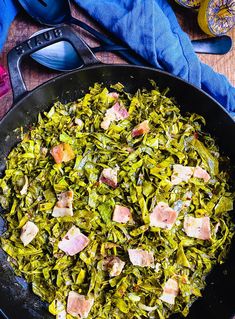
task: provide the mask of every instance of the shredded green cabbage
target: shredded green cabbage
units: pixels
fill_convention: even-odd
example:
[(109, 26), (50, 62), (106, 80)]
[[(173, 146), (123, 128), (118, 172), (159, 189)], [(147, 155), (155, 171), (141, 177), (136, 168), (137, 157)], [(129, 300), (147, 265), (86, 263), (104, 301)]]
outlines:
[[(119, 83), (111, 87), (110, 91), (119, 91), (118, 101), (129, 111), (129, 117), (120, 121), (113, 121), (107, 130), (100, 128), (106, 112), (116, 101), (114, 97), (108, 95), (108, 89), (96, 83), (85, 96), (74, 102), (64, 105), (58, 101), (48, 112), (39, 114), (37, 124), (23, 136), (23, 140), (9, 153), (5, 175), (0, 181), (0, 203), (6, 212), (5, 217), (8, 223), (8, 229), (1, 238), (1, 246), (8, 255), (16, 274), (23, 277), (32, 284), (33, 292), (49, 303), (49, 311), (56, 316), (66, 308), (67, 297), (70, 290), (95, 299), (88, 318), (110, 319), (129, 318), (167, 318), (173, 313), (181, 313), (186, 317), (192, 303), (200, 296), (205, 284), (205, 278), (215, 263), (222, 263), (228, 250), (234, 231), (230, 212), (233, 208), (233, 194), (229, 185), (228, 159), (221, 156), (213, 138), (201, 130), (206, 121), (200, 115), (192, 114), (182, 115), (173, 98), (167, 97), (168, 90), (160, 92), (154, 83), (151, 91), (139, 90), (133, 95), (125, 92), (123, 86)], [(74, 256), (68, 256), (58, 248), (58, 243), (74, 224), (90, 239), (89, 245), (82, 251)], [(211, 240), (203, 240), (187, 236), (183, 227), (183, 221), (186, 214), (195, 217), (210, 216)], [(158, 202), (164, 202), (179, 212), (173, 227), (169, 229), (149, 226), (150, 214)], [(171, 179), (174, 164), (192, 167), (201, 166), (211, 175), (208, 183), (199, 178), (192, 178), (188, 181), (173, 186)], [(52, 211), (57, 201), (57, 195), (68, 190), (74, 191), (73, 208), (74, 216), (52, 217)], [(132, 265), (126, 251), (132, 247), (154, 252), (155, 267), (141, 267)], [(70, 145), (75, 153), (75, 159), (57, 165), (49, 152), (53, 146), (63, 142)], [(112, 277), (102, 266), (102, 261), (108, 256), (117, 256), (126, 263), (120, 275)], [(179, 292), (173, 305), (160, 299), (165, 284), (169, 278), (176, 278), (179, 286)], [(38, 226), (39, 232), (30, 244), (25, 247), (20, 239), (21, 229), (30, 220)], [(107, 167), (118, 168), (118, 186), (114, 188), (99, 182), (101, 171)], [(117, 204), (130, 208), (133, 221), (125, 224), (112, 221), (113, 209)], [(131, 132), (134, 127), (145, 120), (149, 120), (150, 132), (133, 138)], [(192, 194), (186, 206), (187, 199), (185, 194)], [(66, 318), (74, 318), (68, 314)]]

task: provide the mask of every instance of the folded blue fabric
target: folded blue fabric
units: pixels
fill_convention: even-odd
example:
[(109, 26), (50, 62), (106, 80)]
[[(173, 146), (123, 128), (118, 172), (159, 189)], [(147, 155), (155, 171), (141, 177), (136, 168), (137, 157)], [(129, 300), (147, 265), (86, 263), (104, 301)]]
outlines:
[(9, 27), (11, 23), (15, 17), (17, 13), (17, 4), (15, 0), (0, 0), (0, 52), (5, 42), (7, 35)]
[[(175, 15), (167, 0), (74, 0), (79, 6), (87, 11), (90, 15), (107, 29), (129, 45), (133, 50), (142, 56), (155, 67), (169, 72), (201, 88), (224, 106), (233, 116), (235, 111), (235, 89), (224, 76), (213, 71), (213, 69), (206, 65), (201, 63), (194, 51), (189, 38), (182, 30), (178, 23)], [(0, 25), (3, 29), (0, 33), (0, 50), (3, 44), (8, 27), (15, 15), (16, 11), (14, 4), (16, 0), (0, 0), (0, 12), (5, 14), (0, 15)]]
[(87, 11), (90, 15), (107, 29), (125, 42), (135, 51), (157, 68), (163, 69), (201, 88), (219, 102), (231, 113), (235, 111), (235, 90), (224, 76), (213, 71), (213, 69), (206, 65), (201, 63), (194, 51), (190, 40), (186, 33), (184, 33), (179, 25), (175, 15), (167, 0), (74, 0), (78, 5)]

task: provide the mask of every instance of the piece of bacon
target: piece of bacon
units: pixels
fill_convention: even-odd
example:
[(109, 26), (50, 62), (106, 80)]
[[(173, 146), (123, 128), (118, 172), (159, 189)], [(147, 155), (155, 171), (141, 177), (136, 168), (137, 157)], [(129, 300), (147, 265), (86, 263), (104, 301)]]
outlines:
[(27, 246), (36, 236), (39, 230), (37, 226), (32, 222), (31, 221), (27, 221), (25, 225), (22, 227), (21, 232), (20, 238), (24, 245), (25, 246)]
[(161, 300), (168, 303), (173, 305), (175, 303), (175, 299), (179, 292), (179, 288), (178, 283), (175, 279), (169, 278), (171, 279), (168, 279), (164, 286), (162, 295), (160, 297)]
[(67, 191), (58, 195), (58, 200), (55, 206), (54, 205), (52, 216), (55, 217), (69, 216), (73, 216), (73, 209), (72, 205), (73, 199), (73, 191)]
[(79, 228), (75, 226), (72, 226), (63, 238), (58, 244), (58, 247), (67, 254), (71, 256), (73, 256), (83, 250), (89, 243), (89, 238), (85, 236), (85, 235), (81, 233)]
[(184, 182), (188, 182), (191, 177), (200, 178), (201, 178), (206, 182), (208, 182), (210, 180), (210, 176), (207, 172), (207, 171), (203, 169), (199, 166), (194, 167), (179, 165), (181, 164), (177, 164), (173, 165), (173, 173), (171, 177), (171, 181), (173, 185), (176, 185), (184, 181)]
[(142, 122), (135, 127), (132, 131), (132, 137), (135, 137), (146, 134), (147, 133), (149, 133), (150, 129), (149, 125), (149, 121), (147, 120), (146, 120)]
[(208, 240), (211, 238), (210, 219), (209, 217), (205, 217), (195, 218), (191, 216), (185, 216), (184, 221), (184, 229), (187, 235), (187, 236), (197, 238), (197, 239)]
[(113, 214), (112, 220), (116, 222), (122, 223), (126, 223), (130, 220), (131, 216), (131, 214), (130, 209), (124, 206), (119, 205), (115, 205), (115, 208)]
[(174, 166), (173, 164), (173, 173), (171, 177), (171, 181), (173, 185), (176, 185), (184, 181), (185, 182), (187, 182), (193, 175), (194, 169), (193, 167), (185, 166), (179, 164), (175, 164)]
[(208, 182), (210, 180), (210, 176), (207, 172), (207, 171), (203, 169), (199, 166), (195, 167), (193, 174), (193, 177), (200, 178), (204, 180), (206, 182)]
[(168, 204), (167, 204), (163, 202), (159, 202), (155, 208), (154, 207), (153, 212), (149, 215), (150, 217), (150, 226), (158, 227), (166, 229), (171, 229), (173, 226), (176, 220), (177, 216), (178, 215), (176, 211), (169, 207)]
[(105, 168), (101, 173), (99, 181), (106, 184), (111, 187), (114, 188), (118, 187), (117, 186), (118, 178), (117, 180), (118, 174), (118, 168), (113, 168), (115, 169), (109, 168)]
[(54, 146), (50, 151), (50, 153), (53, 157), (56, 163), (62, 163), (63, 159), (63, 144), (61, 144)]
[(129, 114), (125, 107), (120, 105), (119, 101), (118, 103), (117, 101), (111, 108), (107, 109), (103, 120), (101, 123), (101, 128), (105, 130), (107, 130), (112, 122), (117, 121), (119, 121), (128, 118)]
[(110, 277), (114, 277), (120, 275), (125, 265), (125, 261), (124, 263), (119, 257), (113, 256), (111, 256), (104, 259), (103, 266), (104, 270), (110, 271), (109, 272)]
[(63, 162), (67, 162), (75, 158), (75, 155), (72, 148), (69, 144), (65, 143), (61, 143), (61, 144), (54, 146), (50, 151), (50, 153), (53, 157), (56, 163), (59, 164)]
[(124, 106), (121, 106), (118, 102), (116, 103), (115, 103), (113, 107), (112, 107), (114, 111), (116, 116), (116, 120), (119, 121), (119, 120), (123, 120), (129, 117), (129, 113), (128, 112)]
[(152, 251), (149, 252), (141, 249), (128, 249), (129, 258), (132, 264), (137, 266), (144, 267), (154, 267), (154, 256)]
[(107, 96), (109, 96), (115, 99), (116, 101), (119, 97), (119, 94), (116, 92), (111, 92), (107, 94), (109, 95)]
[(80, 319), (87, 318), (92, 307), (94, 303), (94, 299), (92, 298), (86, 298), (86, 296), (82, 295), (79, 294), (74, 291), (70, 291), (68, 296), (67, 305), (67, 313), (71, 315)]

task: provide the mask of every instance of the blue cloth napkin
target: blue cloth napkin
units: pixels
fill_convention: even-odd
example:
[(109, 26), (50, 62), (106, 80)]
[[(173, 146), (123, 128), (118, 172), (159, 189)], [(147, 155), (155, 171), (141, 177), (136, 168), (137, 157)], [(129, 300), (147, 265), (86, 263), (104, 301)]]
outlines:
[[(169, 72), (201, 88), (224, 106), (233, 116), (235, 111), (235, 90), (224, 76), (213, 71), (213, 69), (202, 63), (194, 52), (190, 39), (182, 30), (178, 23), (175, 15), (167, 0), (74, 0), (80, 7), (87, 11), (90, 15), (107, 29), (129, 45), (133, 50), (142, 56), (155, 67)], [(0, 0), (0, 12), (6, 12), (8, 13), (0, 16), (0, 24), (5, 32), (15, 15), (14, 0)], [(5, 33), (0, 33), (0, 50), (5, 38)]]
[(16, 1), (12, 0), (0, 0), (0, 52), (5, 42), (9, 28), (11, 23), (15, 17), (17, 13), (17, 6)]
[(107, 29), (125, 42), (135, 51), (157, 68), (163, 69), (193, 84), (202, 89), (218, 101), (231, 113), (235, 112), (235, 88), (231, 86), (226, 77), (213, 71), (213, 69), (202, 63), (194, 52), (191, 42), (187, 34), (183, 32), (169, 3), (165, 0), (74, 0), (78, 5), (87, 11), (90, 15)]

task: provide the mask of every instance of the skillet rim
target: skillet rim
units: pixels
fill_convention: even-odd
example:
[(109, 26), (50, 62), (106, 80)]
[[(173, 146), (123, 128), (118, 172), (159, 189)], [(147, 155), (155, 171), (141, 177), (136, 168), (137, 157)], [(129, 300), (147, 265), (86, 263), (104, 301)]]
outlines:
[(142, 70), (152, 71), (160, 75), (162, 74), (182, 83), (186, 87), (190, 87), (202, 94), (208, 99), (215, 103), (219, 109), (221, 109), (230, 120), (235, 124), (235, 120), (232, 116), (218, 101), (203, 90), (195, 85), (177, 76), (165, 71), (151, 67), (142, 66), (138, 66), (126, 64), (104, 64), (99, 63), (94, 65), (84, 67), (58, 75), (54, 78), (50, 79), (31, 90), (26, 92), (26, 94), (15, 103), (13, 99), (13, 103), (9, 110), (6, 112), (0, 121), (0, 128), (5, 119), (11, 116), (15, 109), (29, 97), (35, 93), (38, 90), (42, 89), (48, 85), (52, 83), (66, 78), (74, 74), (88, 70), (106, 68), (126, 68)]
[[(143, 70), (154, 72), (155, 74), (160, 76), (163, 75), (174, 80), (182, 83), (185, 88), (190, 87), (195, 91), (196, 91), (205, 97), (209, 101), (213, 102), (213, 105), (217, 105), (217, 109), (220, 109), (231, 123), (233, 125), (235, 124), (235, 120), (223, 106), (206, 92), (194, 85), (180, 78), (165, 71), (157, 69), (150, 67), (140, 66), (136, 66), (125, 64), (98, 64), (96, 65), (88, 66), (84, 68), (77, 69), (66, 73), (60, 74), (53, 78), (46, 81), (25, 94), (21, 99), (16, 102), (13, 101), (13, 106), (8, 110), (0, 121), (0, 129), (4, 121), (14, 116), (14, 111), (18, 109), (22, 104), (38, 90), (42, 89), (48, 85), (52, 84), (58, 80), (62, 80), (66, 81), (70, 77), (78, 73), (83, 72), (87, 70), (96, 70), (104, 68), (109, 68), (114, 70), (118, 68), (122, 69), (123, 68), (128, 69), (139, 70)], [(2, 313), (0, 307), (0, 319)]]

